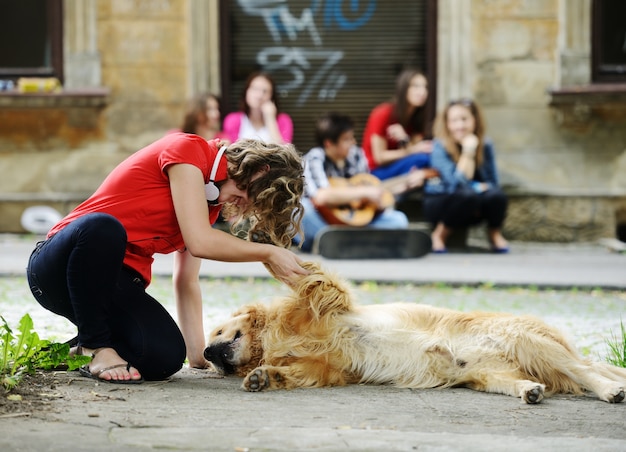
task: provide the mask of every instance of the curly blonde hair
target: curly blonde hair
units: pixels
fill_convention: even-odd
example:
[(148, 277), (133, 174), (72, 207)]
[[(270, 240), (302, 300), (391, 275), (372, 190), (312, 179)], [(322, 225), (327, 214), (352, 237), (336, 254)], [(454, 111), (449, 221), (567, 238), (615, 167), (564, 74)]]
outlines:
[[(243, 210), (232, 204), (224, 204), (222, 216), (234, 222), (230, 225), (233, 233), (246, 222), (248, 240), (265, 243), (271, 243), (288, 249), (296, 233), (302, 237), (301, 223), (303, 214), (301, 199), (304, 187), (304, 180), (302, 158), (294, 146), (290, 144), (278, 145), (251, 139), (241, 139), (229, 145), (225, 152), (228, 163), (228, 178), (233, 180), (238, 188), (246, 191), (251, 202)], [(252, 181), (253, 175), (258, 177)]]

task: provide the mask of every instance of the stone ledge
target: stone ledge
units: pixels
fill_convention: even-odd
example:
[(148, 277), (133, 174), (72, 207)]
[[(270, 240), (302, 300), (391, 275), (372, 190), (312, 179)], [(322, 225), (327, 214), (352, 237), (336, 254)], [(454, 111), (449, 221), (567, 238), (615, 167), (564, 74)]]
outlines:
[(571, 198), (595, 198), (599, 197), (608, 198), (619, 198), (626, 197), (626, 189), (612, 189), (608, 190), (604, 188), (598, 189), (591, 188), (577, 189), (556, 189), (552, 188), (539, 190), (539, 189), (528, 188), (516, 186), (506, 186), (502, 188), (508, 197), (548, 197)]
[(592, 104), (622, 104), (626, 99), (626, 84), (614, 83), (606, 83), (602, 84), (597, 84), (573, 86), (549, 89), (547, 91), (551, 98), (550, 105), (555, 106), (579, 103)]
[[(516, 187), (503, 187), (509, 198), (509, 208), (504, 227), (504, 234), (508, 239), (522, 241), (567, 243), (592, 241), (604, 238), (616, 238), (618, 227), (625, 222), (622, 217), (626, 217), (626, 192), (606, 193), (606, 189), (601, 193), (576, 193), (569, 191), (550, 192), (529, 190)], [(417, 191), (410, 194), (397, 204), (396, 208), (404, 212), (411, 222), (425, 222), (422, 210), (422, 191)], [(482, 228), (470, 228), (473, 236), (478, 229), (482, 233)], [(467, 233), (458, 242), (463, 243), (467, 238)]]
[(92, 193), (57, 192), (20, 192), (8, 193), (4, 193), (0, 193), (0, 202), (26, 202), (30, 203), (37, 202), (81, 202), (88, 198)]
[(0, 92), (0, 108), (48, 108), (71, 107), (86, 107), (101, 108), (108, 104), (110, 93), (109, 87), (99, 87), (71, 90), (67, 90), (57, 93), (22, 93), (15, 91), (4, 91)]
[(79, 193), (49, 192), (47, 193), (0, 193), (0, 233), (23, 233), (28, 232), (21, 226), (21, 218), (23, 213), (26, 208), (36, 206), (46, 206), (54, 209), (64, 216), (74, 208), (88, 198), (89, 194)]

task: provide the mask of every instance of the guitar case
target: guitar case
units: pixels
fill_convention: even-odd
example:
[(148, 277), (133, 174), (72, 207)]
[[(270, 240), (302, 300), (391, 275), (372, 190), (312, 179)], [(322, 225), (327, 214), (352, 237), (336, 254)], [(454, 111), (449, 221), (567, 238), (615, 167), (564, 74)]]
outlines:
[(417, 229), (384, 229), (365, 227), (337, 226), (328, 226), (320, 231), (315, 238), (312, 251), (327, 259), (398, 259), (419, 258), (429, 253), (432, 247), (430, 233)]

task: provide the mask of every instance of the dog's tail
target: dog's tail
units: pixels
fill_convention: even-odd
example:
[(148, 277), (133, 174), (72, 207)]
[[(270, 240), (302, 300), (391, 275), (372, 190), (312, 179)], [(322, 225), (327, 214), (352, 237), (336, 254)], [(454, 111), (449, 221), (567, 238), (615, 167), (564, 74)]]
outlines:
[(306, 302), (315, 320), (319, 320), (323, 317), (333, 313), (340, 313), (348, 311), (352, 309), (352, 296), (349, 287), (346, 282), (336, 275), (329, 272), (321, 268), (319, 264), (314, 262), (305, 262), (302, 266), (311, 272), (299, 280), (293, 287), (294, 295), (300, 303)]

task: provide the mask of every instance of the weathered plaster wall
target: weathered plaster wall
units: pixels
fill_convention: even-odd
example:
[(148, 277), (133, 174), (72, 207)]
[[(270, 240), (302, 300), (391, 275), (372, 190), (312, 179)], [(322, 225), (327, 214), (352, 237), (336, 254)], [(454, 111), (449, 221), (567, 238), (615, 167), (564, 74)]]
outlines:
[[(192, 92), (215, 87), (215, 74), (206, 69), (211, 59), (206, 54), (218, 44), (207, 39), (218, 34), (209, 34), (199, 21), (217, 7), (217, 2), (198, 2), (194, 0), (64, 0), (64, 45), (66, 77), (66, 94), (56, 97), (35, 96), (20, 99), (0, 98), (0, 222), (0, 230), (4, 232), (22, 232), (18, 215), (25, 207), (41, 204), (50, 205), (65, 213), (94, 190), (114, 167), (131, 153), (163, 135), (168, 130), (179, 126), (185, 105)], [(192, 56), (203, 56), (202, 63), (190, 61)]]
[(623, 175), (626, 149), (626, 102), (597, 96), (567, 102), (555, 101), (549, 91), (575, 85), (590, 85), (590, 0), (441, 0), (439, 4), (439, 55), (438, 104), (441, 109), (448, 100), (462, 96), (474, 97), (485, 111), (488, 135), (495, 141), (502, 181), (511, 195), (510, 212), (505, 228), (508, 236), (523, 240), (581, 241), (614, 235), (626, 201), (626, 179)]

